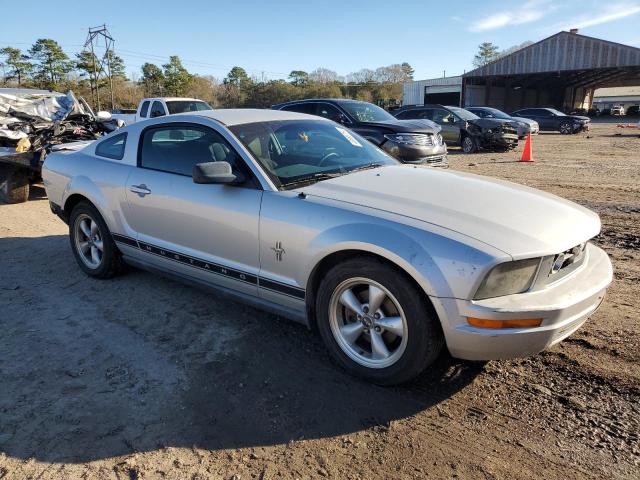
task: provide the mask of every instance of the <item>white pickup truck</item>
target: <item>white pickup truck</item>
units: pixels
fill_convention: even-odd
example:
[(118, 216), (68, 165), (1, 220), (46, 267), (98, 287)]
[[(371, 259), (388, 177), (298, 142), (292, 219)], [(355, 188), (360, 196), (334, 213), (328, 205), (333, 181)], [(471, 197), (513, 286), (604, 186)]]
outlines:
[(128, 125), (142, 120), (180, 113), (212, 110), (212, 106), (201, 100), (193, 98), (171, 97), (159, 97), (157, 98), (145, 98), (140, 102), (136, 111), (133, 115), (128, 111), (122, 113), (114, 111), (111, 118), (122, 120)]

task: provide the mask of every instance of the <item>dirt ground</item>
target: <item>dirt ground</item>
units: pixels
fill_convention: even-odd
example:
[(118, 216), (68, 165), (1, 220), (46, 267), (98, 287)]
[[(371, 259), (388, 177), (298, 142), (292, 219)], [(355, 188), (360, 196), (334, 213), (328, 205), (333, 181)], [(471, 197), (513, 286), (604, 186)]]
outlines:
[(444, 354), (431, 371), (410, 385), (391, 389), (372, 386), (349, 377), (331, 364), (320, 341), (303, 326), (136, 269), (109, 282), (89, 279), (76, 267), (67, 238), (67, 227), (50, 212), (42, 189), (35, 188), (30, 203), (0, 206), (0, 478), (233, 479), (324, 478), (347, 479), (467, 478), (494, 479), (640, 478), (640, 214), (640, 137), (629, 132), (617, 137), (613, 125), (595, 125), (589, 135), (544, 134), (534, 138), (534, 164), (516, 163), (519, 152), (467, 155), (451, 152), (452, 168), (524, 183), (568, 198), (599, 212), (604, 228), (596, 241), (612, 256), (616, 278), (603, 305), (582, 329), (549, 351), (528, 359), (482, 363), (461, 362)]

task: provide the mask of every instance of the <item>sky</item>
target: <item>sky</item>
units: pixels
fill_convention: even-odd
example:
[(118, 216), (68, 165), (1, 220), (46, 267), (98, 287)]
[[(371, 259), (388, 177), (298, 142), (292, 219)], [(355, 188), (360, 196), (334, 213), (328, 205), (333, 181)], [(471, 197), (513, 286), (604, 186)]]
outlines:
[(244, 0), (226, 1), (176, 0), (37, 1), (0, 0), (3, 19), (0, 25), (0, 48), (11, 45), (26, 50), (37, 38), (51, 38), (59, 42), (70, 56), (81, 50), (89, 27), (105, 24), (115, 40), (115, 52), (125, 60), (127, 74), (140, 76), (140, 66), (147, 61), (161, 65), (172, 55), (179, 55), (190, 72), (222, 78), (236, 64), (259, 78), (286, 78), (291, 70), (311, 71), (318, 67), (325, 67), (344, 75), (357, 70), (407, 62), (415, 69), (415, 80), (460, 74), (471, 69), (472, 60), (479, 44), (485, 41), (493, 42), (503, 49), (528, 41), (538, 41), (561, 30), (578, 27), (582, 34), (640, 47), (640, 1), (554, 0), (487, 1), (347, 0), (334, 1)]

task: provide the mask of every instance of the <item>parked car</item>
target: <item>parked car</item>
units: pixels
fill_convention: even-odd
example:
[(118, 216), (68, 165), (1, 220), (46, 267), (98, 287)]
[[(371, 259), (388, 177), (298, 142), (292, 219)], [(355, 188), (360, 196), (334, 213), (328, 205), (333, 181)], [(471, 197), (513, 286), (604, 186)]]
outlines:
[(448, 145), (461, 145), (463, 153), (473, 153), (481, 149), (511, 149), (517, 147), (518, 139), (517, 131), (513, 122), (505, 120), (492, 118), (481, 118), (475, 114), (458, 107), (438, 105), (426, 105), (422, 106), (406, 106), (393, 112), (397, 119), (430, 119), (442, 127), (442, 135)]
[(69, 224), (70, 245), (79, 267), (92, 278), (111, 278), (127, 263), (218, 290), (250, 304), (305, 323), (320, 334), (332, 357), (350, 372), (380, 384), (395, 384), (411, 379), (430, 366), (445, 344), (453, 356), (473, 360), (508, 358), (534, 354), (574, 333), (599, 306), (613, 275), (608, 255), (589, 241), (600, 232), (600, 217), (584, 207), (544, 192), (498, 180), (465, 173), (403, 165), (359, 135), (327, 119), (291, 112), (246, 109), (205, 111), (135, 123), (78, 151), (54, 151), (44, 163), (43, 177), (52, 210)]
[(519, 139), (524, 139), (529, 134), (536, 135), (539, 131), (539, 126), (537, 122), (529, 119), (518, 117), (513, 117), (497, 109), (489, 107), (466, 107), (467, 110), (475, 114), (481, 118), (496, 118), (510, 121), (515, 125)]
[(538, 122), (541, 131), (558, 131), (563, 134), (572, 134), (584, 131), (588, 131), (590, 127), (590, 118), (585, 116), (571, 115), (567, 115), (553, 108), (526, 108), (514, 112), (510, 115), (517, 117), (527, 118)]
[(617, 105), (619, 106), (613, 106), (611, 109), (611, 115), (617, 116), (621, 116), (625, 115), (625, 110), (623, 106)]
[(136, 118), (137, 110), (135, 109), (128, 109), (118, 108), (116, 109), (112, 109), (111, 114), (112, 114), (112, 118), (120, 120), (125, 124), (130, 124), (135, 122)]
[(131, 116), (115, 115), (114, 116), (124, 120), (127, 125), (139, 121), (162, 116), (181, 113), (211, 110), (212, 106), (201, 100), (193, 98), (171, 97), (159, 97), (157, 98), (146, 98), (141, 100), (133, 118)]
[(422, 164), (433, 166), (448, 167), (447, 148), (440, 134), (440, 127), (431, 121), (400, 121), (383, 109), (370, 103), (345, 99), (309, 99), (273, 105), (272, 109), (304, 113), (324, 117), (342, 125), (359, 134), (394, 157), (405, 163)]
[(627, 108), (626, 113), (627, 116), (634, 116), (632, 117), (640, 116), (640, 106), (638, 105), (632, 105)]

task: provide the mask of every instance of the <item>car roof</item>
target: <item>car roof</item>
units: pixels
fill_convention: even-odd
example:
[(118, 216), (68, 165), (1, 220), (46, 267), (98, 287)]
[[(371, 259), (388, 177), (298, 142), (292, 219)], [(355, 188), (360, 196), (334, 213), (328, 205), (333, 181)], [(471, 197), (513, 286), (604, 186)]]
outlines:
[(302, 99), (289, 101), (281, 103), (274, 105), (274, 107), (282, 107), (287, 105), (304, 103), (313, 102), (323, 102), (341, 104), (351, 103), (354, 104), (370, 104), (375, 105), (374, 103), (368, 102), (353, 99), (343, 98), (308, 98)]
[(215, 110), (207, 110), (195, 112), (186, 112), (175, 115), (193, 115), (211, 118), (216, 120), (228, 126), (251, 123), (271, 121), (290, 120), (303, 120), (326, 121), (320, 117), (301, 113), (277, 110), (265, 109), (219, 109)]

